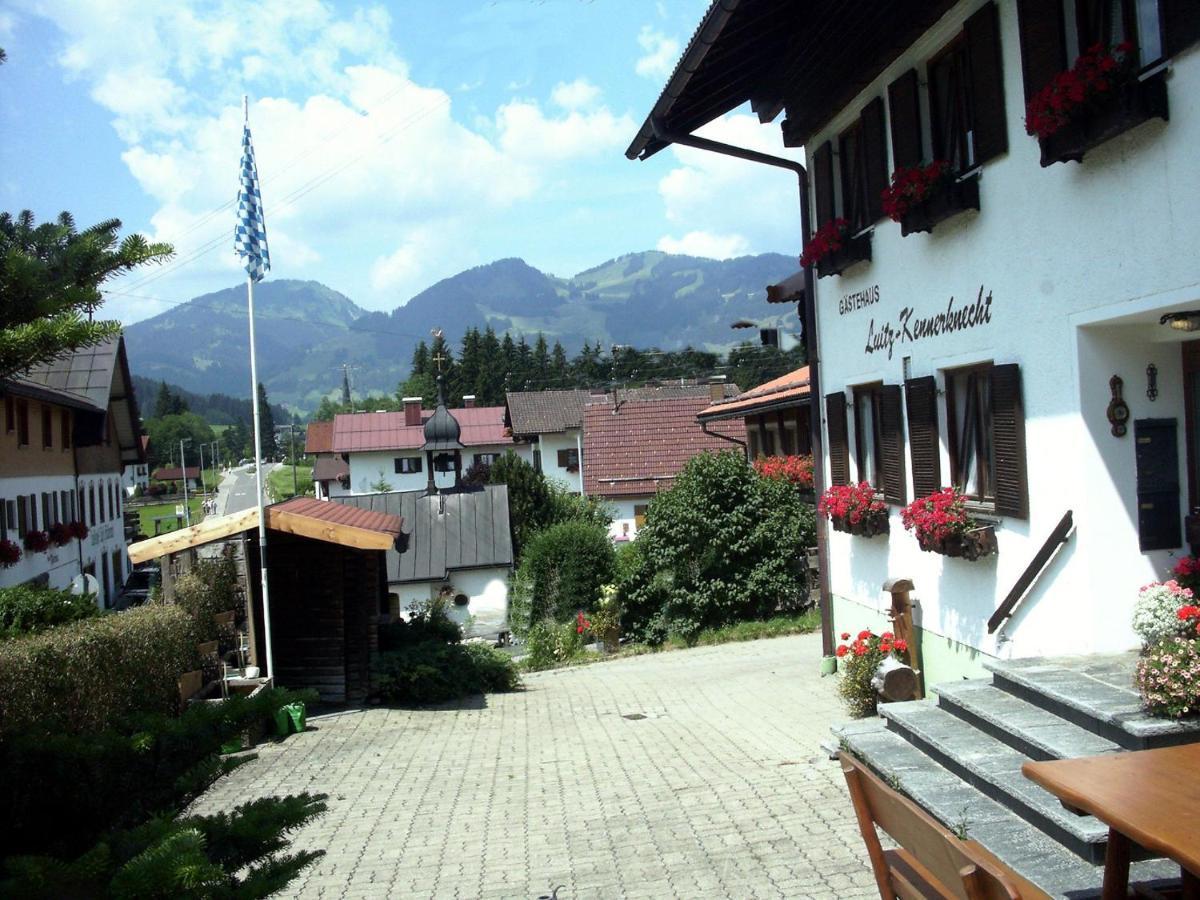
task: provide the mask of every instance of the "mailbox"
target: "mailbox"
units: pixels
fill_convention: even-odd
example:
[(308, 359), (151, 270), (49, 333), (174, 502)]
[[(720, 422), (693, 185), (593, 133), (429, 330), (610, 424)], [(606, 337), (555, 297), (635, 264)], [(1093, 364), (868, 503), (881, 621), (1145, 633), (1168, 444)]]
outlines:
[(1137, 515), (1140, 551), (1147, 551), (1179, 548), (1182, 543), (1179, 480), (1179, 464), (1176, 419), (1141, 419), (1134, 422), (1136, 471)]

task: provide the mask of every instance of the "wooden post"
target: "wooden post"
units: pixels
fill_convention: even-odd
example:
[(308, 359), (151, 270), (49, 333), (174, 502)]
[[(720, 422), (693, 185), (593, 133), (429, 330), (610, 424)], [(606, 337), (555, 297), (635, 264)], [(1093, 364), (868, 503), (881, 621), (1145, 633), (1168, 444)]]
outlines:
[(916, 698), (922, 700), (925, 696), (925, 682), (922, 664), (920, 640), (915, 631), (910, 594), (914, 587), (912, 580), (905, 578), (891, 578), (884, 582), (883, 590), (891, 594), (891, 607), (888, 615), (896, 638), (906, 641), (911, 665), (917, 677)]
[(174, 573), (172, 561), (172, 554), (169, 553), (162, 556), (159, 561), (161, 574), (161, 594), (163, 602), (171, 604), (174, 600)]

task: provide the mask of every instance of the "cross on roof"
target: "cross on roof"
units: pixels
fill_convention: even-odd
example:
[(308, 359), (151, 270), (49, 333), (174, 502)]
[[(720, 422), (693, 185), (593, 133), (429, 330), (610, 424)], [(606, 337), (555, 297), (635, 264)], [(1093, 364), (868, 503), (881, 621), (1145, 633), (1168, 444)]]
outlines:
[(442, 364), (448, 359), (439, 351), (435, 353), (432, 359), (437, 366), (439, 375), (443, 373)]

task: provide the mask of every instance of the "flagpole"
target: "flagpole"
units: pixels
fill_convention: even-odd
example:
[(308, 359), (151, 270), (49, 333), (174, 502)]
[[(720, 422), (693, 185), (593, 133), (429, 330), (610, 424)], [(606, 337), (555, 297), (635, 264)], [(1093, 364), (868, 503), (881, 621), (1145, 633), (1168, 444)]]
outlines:
[[(261, 588), (263, 607), (263, 619), (266, 654), (266, 675), (272, 682), (275, 675), (272, 650), (267, 548), (267, 537), (262, 476), (262, 442), (256, 357), (255, 327), (253, 299), (253, 277), (247, 273), (247, 291), (249, 331), (250, 364), (252, 384), (252, 404), (258, 520), (258, 533), (260, 553)], [(248, 121), (248, 98), (244, 95), (243, 102), (244, 121)]]

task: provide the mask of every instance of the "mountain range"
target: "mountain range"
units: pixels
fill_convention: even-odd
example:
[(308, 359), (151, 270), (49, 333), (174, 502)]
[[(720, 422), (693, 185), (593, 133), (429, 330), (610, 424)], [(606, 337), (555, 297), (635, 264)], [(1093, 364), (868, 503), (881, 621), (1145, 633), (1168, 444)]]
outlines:
[[(316, 281), (280, 280), (264, 281), (255, 288), (256, 336), (259, 375), (271, 399), (301, 413), (313, 410), (324, 396), (337, 396), (342, 384), (342, 366), (348, 366), (355, 396), (392, 391), (407, 376), (413, 348), (439, 327), (455, 349), (466, 329), (490, 327), (532, 340), (541, 332), (551, 344), (557, 339), (572, 356), (585, 342), (673, 350), (688, 346), (724, 352), (746, 335), (729, 329), (740, 318), (797, 332), (795, 307), (765, 305), (764, 288), (796, 271), (796, 259), (779, 254), (764, 254), (721, 261), (649, 251), (624, 255), (566, 279), (546, 274), (518, 259), (505, 259), (467, 270), (435, 284), (389, 313), (365, 311), (348, 297)], [(249, 397), (248, 336), (244, 287), (235, 287), (198, 297), (124, 329), (133, 373), (197, 392)]]

